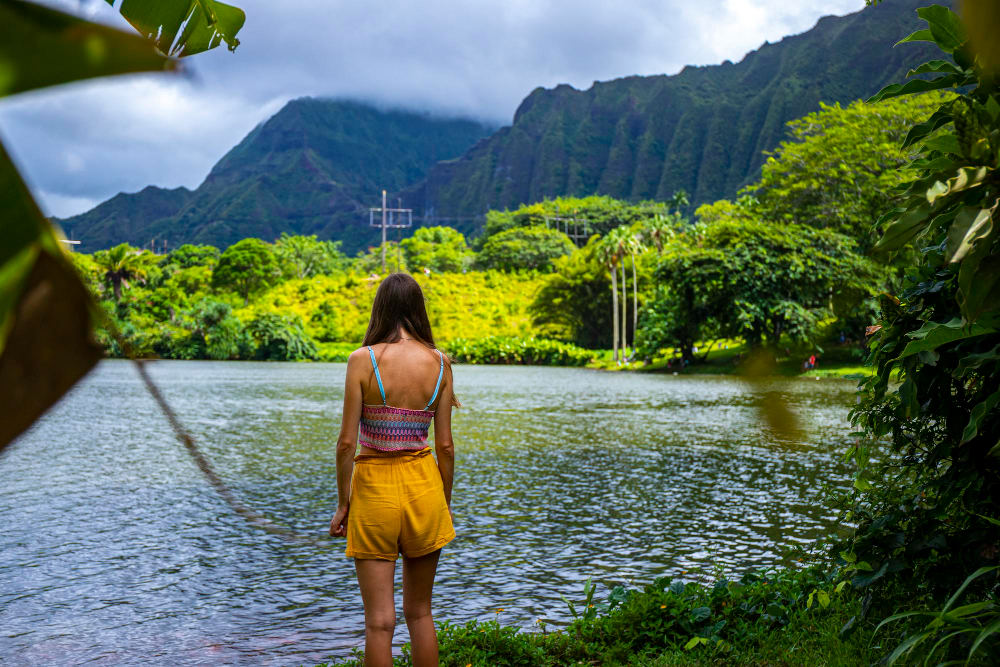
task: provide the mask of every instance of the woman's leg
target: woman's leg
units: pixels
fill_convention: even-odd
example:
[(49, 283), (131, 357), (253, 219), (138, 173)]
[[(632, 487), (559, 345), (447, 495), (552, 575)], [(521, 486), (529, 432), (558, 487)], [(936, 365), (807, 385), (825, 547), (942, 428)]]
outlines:
[(355, 558), (356, 571), (363, 601), (365, 618), (365, 667), (392, 667), (391, 645), (396, 619), (393, 592), (395, 561)]
[(403, 558), (403, 611), (410, 637), (413, 663), (414, 667), (438, 667), (438, 645), (436, 632), (431, 613), (431, 603), (432, 591), (440, 549), (429, 554), (414, 558)]

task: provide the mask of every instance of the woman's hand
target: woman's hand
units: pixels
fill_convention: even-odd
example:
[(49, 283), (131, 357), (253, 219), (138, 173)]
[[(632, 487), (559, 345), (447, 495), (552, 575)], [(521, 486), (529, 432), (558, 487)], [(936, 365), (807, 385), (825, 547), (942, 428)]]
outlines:
[(332, 519), (330, 524), (329, 533), (330, 537), (346, 537), (347, 522), (348, 518), (349, 506), (343, 505), (338, 507), (335, 514)]

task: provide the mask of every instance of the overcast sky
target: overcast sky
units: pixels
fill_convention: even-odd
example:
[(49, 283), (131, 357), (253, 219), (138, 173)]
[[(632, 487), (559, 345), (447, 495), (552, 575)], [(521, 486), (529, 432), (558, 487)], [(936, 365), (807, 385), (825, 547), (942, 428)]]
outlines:
[[(193, 76), (139, 75), (76, 84), (0, 100), (0, 134), (18, 161), (47, 214), (63, 217), (84, 211), (119, 192), (134, 192), (148, 185), (197, 187), (215, 162), (257, 124), (277, 111), (288, 99), (307, 95), (352, 98), (453, 116), (463, 115), (508, 125), (520, 101), (535, 88), (567, 83), (584, 90), (596, 81), (637, 74), (674, 74), (687, 64), (702, 65), (738, 60), (764, 43), (810, 29), (822, 15), (848, 13), (864, 7), (862, 0), (429, 0), (231, 0), (248, 14), (237, 51), (231, 54), (223, 47), (185, 60)], [(124, 20), (102, 0), (46, 0), (51, 4), (131, 30)]]

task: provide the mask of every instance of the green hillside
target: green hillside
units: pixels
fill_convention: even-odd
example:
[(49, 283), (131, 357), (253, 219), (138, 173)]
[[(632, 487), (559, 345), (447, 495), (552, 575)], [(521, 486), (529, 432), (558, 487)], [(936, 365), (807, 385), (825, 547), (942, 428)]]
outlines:
[[(819, 102), (848, 102), (871, 95), (885, 85), (902, 79), (912, 62), (921, 60), (920, 48), (894, 49), (891, 45), (918, 25), (915, 0), (888, 0), (879, 6), (842, 17), (823, 17), (812, 30), (751, 51), (739, 64), (727, 62), (717, 66), (688, 67), (674, 76), (629, 77), (595, 84), (584, 92), (563, 84), (551, 90), (537, 88), (522, 103), (511, 126), (503, 128), (460, 158), (435, 165), (426, 182), (405, 193), (408, 204), (444, 216), (480, 216), (489, 210), (500, 210), (561, 195), (605, 194), (626, 200), (664, 199), (680, 188), (690, 193), (692, 207), (729, 196), (758, 176), (767, 151), (775, 148), (786, 133), (785, 123), (817, 109)], [(480, 223), (458, 225), (466, 234)]]
[(458, 156), (493, 129), (478, 122), (464, 119), (440, 119), (419, 113), (381, 110), (363, 103), (305, 98), (291, 101), (274, 116), (256, 128), (218, 162), (197, 190), (148, 188), (133, 194), (120, 194), (88, 212), (59, 222), (70, 236), (82, 241), (81, 250), (91, 251), (124, 242), (147, 246), (150, 239), (166, 239), (173, 248), (187, 241), (225, 247), (247, 236), (275, 240), (283, 231), (343, 240), (351, 251), (375, 242), (376, 234), (367, 227), (367, 208), (378, 203), (383, 187), (393, 193), (422, 179), (434, 162)]

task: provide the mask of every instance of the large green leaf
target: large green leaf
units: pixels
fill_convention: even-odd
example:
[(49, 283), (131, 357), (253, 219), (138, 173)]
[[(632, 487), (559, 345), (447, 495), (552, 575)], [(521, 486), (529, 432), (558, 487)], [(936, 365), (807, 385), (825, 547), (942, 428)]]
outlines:
[(961, 262), (977, 241), (986, 237), (992, 232), (993, 227), (992, 214), (994, 209), (980, 209), (972, 207), (963, 207), (956, 216), (954, 223), (949, 228), (947, 238), (947, 247), (945, 257), (946, 262)]
[(918, 16), (926, 21), (934, 41), (945, 52), (952, 53), (967, 41), (966, 30), (960, 17), (949, 9), (940, 5), (933, 5), (929, 7), (918, 8), (917, 12)]
[(950, 133), (940, 135), (927, 140), (923, 145), (924, 150), (938, 150), (946, 153), (961, 154), (961, 147), (956, 136)]
[(213, 0), (160, 0), (156, 2), (145, 0), (123, 0), (120, 9), (122, 16), (141, 34), (150, 38), (163, 53), (182, 57), (199, 53), (214, 48), (224, 41), (230, 50), (234, 50), (240, 44), (236, 36), (245, 21), (245, 14), (241, 9)]
[(1000, 400), (1000, 390), (992, 394), (972, 409), (968, 424), (964, 430), (961, 442), (963, 444), (975, 438), (982, 422), (990, 413)]
[(894, 97), (942, 89), (952, 88), (968, 84), (969, 77), (963, 74), (951, 74), (932, 80), (915, 79), (902, 84), (892, 84), (885, 87), (865, 102), (872, 103)]
[(963, 318), (956, 317), (947, 322), (927, 322), (918, 330), (907, 335), (915, 340), (907, 344), (902, 353), (897, 359), (902, 359), (926, 350), (930, 350), (955, 341), (996, 332), (995, 329), (979, 324), (965, 325)]
[(74, 16), (45, 7), (17, 0), (0, 0), (0, 97), (35, 89), (90, 78), (138, 72), (176, 69), (176, 62), (159, 54), (150, 42), (138, 36), (86, 21)]
[(923, 29), (914, 32), (896, 43), (896, 45), (914, 42), (935, 42), (933, 35), (929, 29)]
[(953, 120), (950, 106), (946, 105), (937, 111), (925, 122), (914, 125), (908, 132), (901, 147), (905, 149), (917, 141), (922, 139)]
[(884, 251), (896, 251), (903, 247), (926, 227), (931, 212), (930, 204), (921, 203), (921, 204), (903, 213), (887, 227), (881, 238), (872, 249), (873, 253)]
[[(958, 301), (963, 317), (970, 322), (975, 321), (983, 312), (1000, 308), (1000, 252), (994, 250), (996, 238), (981, 239), (960, 265), (958, 280)], [(995, 229), (991, 237), (998, 236)]]
[(934, 204), (937, 199), (981, 185), (991, 173), (987, 167), (965, 167), (958, 170), (957, 175), (944, 182), (937, 182), (927, 190), (926, 197), (930, 204)]
[(992, 361), (996, 361), (1000, 360), (1000, 343), (990, 350), (980, 353), (973, 353), (961, 359), (958, 364), (954, 373), (955, 377), (963, 377), (971, 371), (977, 369), (983, 364)]
[(919, 74), (928, 73), (942, 73), (963, 74), (964, 72), (953, 63), (945, 60), (933, 60), (922, 64), (916, 68), (909, 71), (906, 76), (908, 78)]

